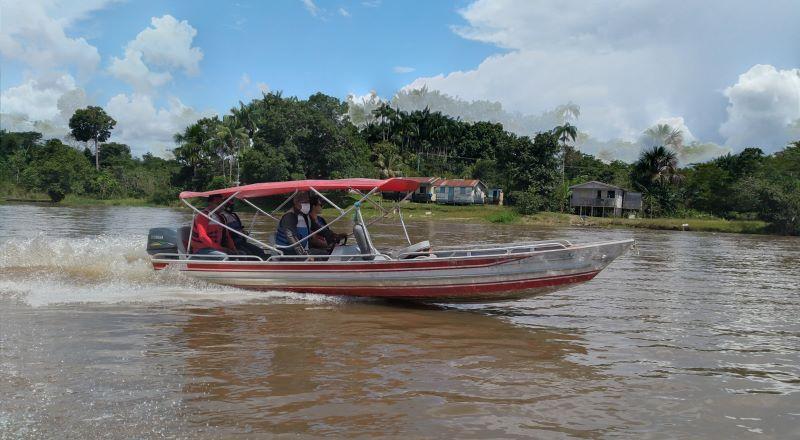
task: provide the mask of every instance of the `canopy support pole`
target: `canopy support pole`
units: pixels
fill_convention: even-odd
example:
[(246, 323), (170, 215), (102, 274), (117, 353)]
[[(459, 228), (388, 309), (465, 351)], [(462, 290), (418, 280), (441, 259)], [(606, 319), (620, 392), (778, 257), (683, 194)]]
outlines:
[(379, 189), (376, 187), (369, 192), (365, 195), (355, 204), (346, 210), (343, 211), (340, 215), (325, 226), (317, 230), (300, 240), (292, 244), (288, 245), (276, 245), (277, 248), (282, 249), (287, 249), (303, 243), (321, 232), (325, 229), (327, 229), (336, 222), (343, 218), (351, 211), (358, 205)]
[(318, 196), (324, 200), (330, 205), (336, 209), (340, 212), (340, 214), (344, 213), (344, 210), (338, 206), (333, 202), (327, 198), (313, 187), (309, 187), (309, 189), (315, 193)]
[(229, 197), (216, 208), (207, 214), (205, 212), (201, 211), (195, 207), (185, 199), (181, 199), (181, 201), (196, 213), (206, 218), (210, 221), (238, 235), (250, 240), (254, 241), (254, 242), (280, 254), (284, 253), (279, 249), (247, 235), (233, 229), (211, 217), (218, 210), (237, 195), (238, 191)]

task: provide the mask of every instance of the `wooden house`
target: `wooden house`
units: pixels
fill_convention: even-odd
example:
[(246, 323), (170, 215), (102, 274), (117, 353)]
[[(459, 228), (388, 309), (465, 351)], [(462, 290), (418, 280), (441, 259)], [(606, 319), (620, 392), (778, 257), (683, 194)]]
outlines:
[(407, 179), (415, 180), (420, 184), (419, 188), (414, 193), (411, 198), (412, 201), (420, 203), (428, 203), (437, 201), (436, 200), (435, 184), (443, 179), (436, 177), (408, 177)]
[(571, 186), (570, 206), (572, 211), (576, 214), (594, 216), (619, 216), (623, 215), (625, 211), (636, 210), (641, 210), (642, 206), (642, 194), (637, 192), (632, 192), (620, 187), (596, 181), (591, 181), (584, 183)]
[(438, 181), (435, 185), (436, 191), (436, 203), (449, 204), (484, 204), (486, 200), (487, 188), (480, 180), (472, 179), (447, 179)]
[(498, 188), (491, 188), (487, 194), (486, 203), (490, 204), (503, 205), (504, 203), (504, 194), (502, 189)]

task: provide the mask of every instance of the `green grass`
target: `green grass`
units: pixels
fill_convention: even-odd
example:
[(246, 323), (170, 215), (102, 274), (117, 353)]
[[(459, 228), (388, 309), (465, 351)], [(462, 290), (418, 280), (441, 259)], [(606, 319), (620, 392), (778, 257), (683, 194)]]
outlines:
[(490, 214), (485, 218), (490, 222), (495, 223), (507, 224), (505, 223), (515, 223), (519, 220), (519, 216), (516, 212), (510, 211), (498, 211)]
[(768, 234), (769, 223), (757, 220), (729, 220), (714, 218), (640, 218), (635, 219), (606, 217), (607, 218), (587, 218), (585, 222), (578, 219), (578, 223), (587, 226), (640, 228), (664, 230), (682, 230), (754, 234)]
[(58, 204), (65, 206), (127, 206), (131, 207), (152, 206), (159, 206), (145, 199), (129, 198), (98, 199), (79, 196), (70, 194)]

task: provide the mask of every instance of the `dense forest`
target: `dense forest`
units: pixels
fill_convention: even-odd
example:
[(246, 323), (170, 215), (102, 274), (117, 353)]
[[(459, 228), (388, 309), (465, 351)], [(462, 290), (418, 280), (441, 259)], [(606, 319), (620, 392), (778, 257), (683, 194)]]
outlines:
[(646, 216), (713, 216), (732, 219), (760, 219), (770, 222), (778, 233), (800, 234), (800, 141), (770, 156), (753, 147), (700, 164), (680, 165), (676, 142), (681, 134), (667, 126), (657, 126), (648, 133), (653, 145), (645, 145), (637, 162), (603, 161), (570, 147), (579, 132), (567, 122), (550, 130), (522, 137), (509, 132), (499, 123), (467, 122), (425, 109), (405, 112), (384, 104), (370, 111), (371, 117), (357, 125), (352, 122), (347, 102), (319, 93), (304, 100), (271, 92), (247, 104), (241, 103), (223, 117), (203, 118), (176, 135), (172, 159), (164, 159), (148, 154), (136, 159), (127, 145), (106, 142), (115, 122), (96, 106), (77, 111), (70, 123), (74, 140), (89, 141), (81, 150), (56, 139), (45, 140), (38, 132), (0, 132), (0, 191), (6, 195), (42, 193), (57, 202), (70, 194), (100, 199), (135, 198), (161, 204), (173, 203), (180, 189), (213, 189), (241, 183), (309, 178), (424, 176), (479, 178), (489, 186), (503, 188), (510, 204), (523, 214), (566, 209), (569, 185), (596, 179), (643, 193)]

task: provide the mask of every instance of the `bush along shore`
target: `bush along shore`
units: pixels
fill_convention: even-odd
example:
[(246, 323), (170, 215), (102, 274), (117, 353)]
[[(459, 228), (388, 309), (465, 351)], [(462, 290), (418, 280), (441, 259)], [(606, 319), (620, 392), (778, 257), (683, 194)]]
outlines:
[[(0, 196), (10, 199), (49, 200), (66, 204), (151, 205), (175, 205), (180, 190), (206, 190), (253, 182), (358, 177), (432, 176), (479, 179), (490, 188), (503, 188), (508, 206), (498, 210), (488, 206), (431, 208), (431, 216), (476, 219), (501, 223), (547, 223), (680, 229), (692, 229), (800, 235), (800, 140), (770, 155), (755, 146), (702, 163), (680, 165), (694, 145), (683, 145), (682, 132), (662, 123), (645, 131), (640, 158), (634, 163), (601, 160), (570, 147), (580, 133), (570, 121), (577, 120), (579, 109), (568, 106), (559, 110), (563, 124), (525, 137), (506, 131), (501, 124), (481, 121), (465, 122), (428, 109), (404, 111), (383, 103), (369, 110), (318, 92), (304, 100), (271, 92), (232, 109), (227, 115), (200, 119), (174, 136), (174, 147), (165, 159), (148, 153), (136, 158), (128, 145), (110, 142), (116, 122), (99, 106), (77, 110), (70, 121), (70, 145), (59, 139), (45, 139), (40, 132), (0, 132)], [(569, 186), (595, 180), (643, 193), (644, 219), (582, 218), (551, 214), (568, 211)]]

